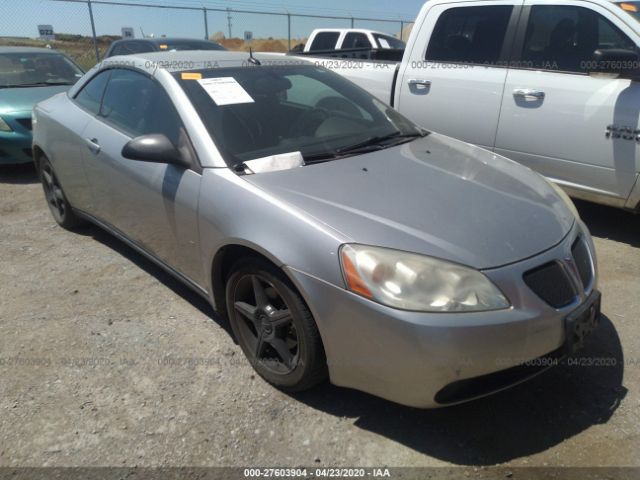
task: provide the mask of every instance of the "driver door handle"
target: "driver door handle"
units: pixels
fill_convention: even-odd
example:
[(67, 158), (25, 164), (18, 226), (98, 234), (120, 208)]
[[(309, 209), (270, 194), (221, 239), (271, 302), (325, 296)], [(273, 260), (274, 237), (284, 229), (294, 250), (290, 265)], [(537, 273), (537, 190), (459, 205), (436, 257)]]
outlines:
[(409, 79), (408, 82), (409, 86), (414, 86), (414, 87), (423, 89), (427, 88), (431, 86), (431, 81), (423, 79)]
[(85, 141), (88, 148), (92, 153), (96, 155), (100, 152), (101, 148), (99, 144), (99, 141), (95, 138), (86, 138)]
[(545, 98), (545, 92), (531, 89), (515, 89), (512, 94), (516, 97), (520, 97), (529, 100), (541, 100)]

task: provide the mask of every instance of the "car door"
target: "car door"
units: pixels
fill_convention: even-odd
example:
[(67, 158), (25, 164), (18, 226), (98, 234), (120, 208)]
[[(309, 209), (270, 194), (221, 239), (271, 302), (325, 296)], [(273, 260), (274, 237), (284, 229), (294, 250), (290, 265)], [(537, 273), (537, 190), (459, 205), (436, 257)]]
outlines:
[(425, 128), (489, 148), (493, 148), (497, 128), (504, 85), (507, 73), (506, 62), (509, 47), (516, 28), (520, 2), (504, 1), (480, 1), (440, 4), (430, 9), (419, 31), (398, 83), (398, 96), (396, 108), (406, 116)]
[(63, 114), (48, 124), (46, 131), (49, 138), (51, 151), (45, 153), (50, 154), (57, 175), (62, 183), (69, 201), (75, 208), (88, 212), (93, 210), (93, 198), (83, 160), (85, 147), (83, 136), (84, 131), (93, 118), (99, 111), (101, 98), (109, 75), (100, 73), (91, 78), (73, 97), (58, 97), (58, 103)]
[(599, 48), (637, 49), (637, 35), (608, 10), (594, 3), (569, 1), (527, 0), (520, 26), (514, 59), (507, 77), (496, 143), (496, 151), (526, 165), (563, 185), (574, 195), (622, 206), (633, 186), (640, 159), (636, 135), (612, 135), (608, 128), (637, 130), (640, 104), (640, 84), (608, 75), (590, 75), (589, 70), (593, 68), (593, 51)]
[[(202, 286), (202, 274), (199, 252), (197, 221), (197, 204), (201, 179), (195, 154), (183, 125), (167, 94), (156, 80), (141, 72), (125, 69), (113, 69), (103, 97), (99, 115), (90, 123), (85, 131), (87, 170), (95, 200), (99, 219), (196, 283)], [(148, 134), (165, 134), (183, 154), (192, 160), (193, 169), (170, 164), (154, 163), (125, 159), (121, 153), (124, 146), (133, 138)]]

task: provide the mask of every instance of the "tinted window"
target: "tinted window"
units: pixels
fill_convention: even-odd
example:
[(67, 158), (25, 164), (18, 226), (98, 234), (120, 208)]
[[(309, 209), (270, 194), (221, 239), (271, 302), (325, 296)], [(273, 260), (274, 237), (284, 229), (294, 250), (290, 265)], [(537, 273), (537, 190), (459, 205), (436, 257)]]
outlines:
[(109, 52), (108, 57), (112, 56), (116, 56), (122, 54), (122, 45), (120, 44), (116, 44)]
[(387, 49), (391, 48), (392, 49), (404, 49), (406, 45), (403, 41), (391, 36), (378, 34), (373, 34), (374, 38), (376, 39), (380, 46), (380, 48)]
[(181, 125), (178, 115), (165, 92), (157, 82), (146, 76), (129, 70), (113, 70), (104, 95), (100, 115), (107, 122), (124, 131), (133, 137), (148, 134), (165, 134), (175, 145), (179, 144)]
[(151, 43), (144, 41), (129, 41), (121, 44), (121, 52), (118, 54), (124, 55), (140, 53), (151, 52), (155, 50)]
[[(220, 106), (215, 102), (216, 95), (209, 94), (198, 81), (183, 79), (178, 72), (173, 76), (182, 86), (229, 165), (233, 167), (244, 161), (273, 155), (300, 151), (306, 159), (335, 154), (337, 149), (354, 145), (376, 136), (418, 134), (417, 128), (398, 113), (342, 77), (332, 72), (309, 65), (250, 68), (221, 68), (198, 71), (204, 79), (219, 78), (221, 83), (236, 84), (235, 89), (241, 88), (247, 93), (235, 103), (227, 104), (222, 96)], [(395, 141), (408, 141), (399, 137)]]
[(343, 49), (358, 48), (372, 48), (368, 38), (364, 33), (351, 32), (346, 35), (341, 48)]
[(336, 48), (336, 44), (338, 39), (340, 35), (339, 32), (319, 32), (315, 37), (309, 50), (331, 50)]
[(635, 44), (611, 23), (596, 12), (587, 8), (570, 6), (533, 6), (529, 18), (521, 60), (524, 67), (548, 70), (571, 72), (587, 73), (595, 50), (602, 48), (636, 49)]
[(165, 43), (161, 43), (161, 45), (165, 45), (167, 47), (160, 47), (161, 50), (174, 50), (178, 51), (195, 50), (226, 50), (224, 47), (216, 43), (208, 41), (190, 40), (181, 40), (179, 41), (168, 41)]
[(442, 13), (437, 22), (426, 54), (426, 60), (457, 63), (494, 64), (499, 60), (513, 6), (500, 6), (466, 7), (451, 8)]
[(350, 100), (333, 88), (314, 78), (305, 75), (295, 74), (284, 77), (291, 81), (291, 88), (287, 89), (286, 101), (309, 108), (321, 108), (329, 114), (339, 114), (356, 119), (365, 119), (369, 121), (373, 120), (372, 116), (365, 110)]
[(75, 97), (75, 101), (80, 105), (94, 114), (98, 114), (100, 109), (100, 105), (105, 88), (111, 71), (107, 70), (96, 75), (87, 83)]

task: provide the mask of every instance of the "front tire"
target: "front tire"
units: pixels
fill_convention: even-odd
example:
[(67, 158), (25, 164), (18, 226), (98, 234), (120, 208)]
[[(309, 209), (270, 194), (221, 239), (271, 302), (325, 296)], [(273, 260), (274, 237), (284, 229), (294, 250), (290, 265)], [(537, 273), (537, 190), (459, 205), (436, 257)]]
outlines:
[(228, 315), (233, 332), (244, 353), (258, 374), (277, 388), (292, 392), (305, 390), (313, 387), (326, 379), (327, 375), (326, 359), (319, 332), (310, 311), (295, 288), (282, 272), (272, 264), (259, 258), (248, 258), (239, 261), (234, 265), (226, 286), (226, 301)]
[(54, 171), (51, 163), (47, 157), (43, 155), (39, 160), (38, 165), (38, 171), (43, 187), (46, 200), (52, 215), (58, 224), (65, 229), (72, 229), (84, 223), (74, 212), (65, 195)]

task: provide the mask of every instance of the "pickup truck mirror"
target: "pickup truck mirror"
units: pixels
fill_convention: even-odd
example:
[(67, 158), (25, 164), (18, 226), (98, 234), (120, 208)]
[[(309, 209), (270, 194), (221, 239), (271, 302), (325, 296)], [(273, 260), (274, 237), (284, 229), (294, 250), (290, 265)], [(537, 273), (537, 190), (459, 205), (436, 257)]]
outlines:
[(634, 80), (640, 80), (640, 56), (637, 51), (622, 49), (596, 49), (591, 64), (590, 73), (601, 74), (618, 74), (620, 78), (624, 78)]

